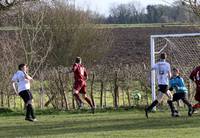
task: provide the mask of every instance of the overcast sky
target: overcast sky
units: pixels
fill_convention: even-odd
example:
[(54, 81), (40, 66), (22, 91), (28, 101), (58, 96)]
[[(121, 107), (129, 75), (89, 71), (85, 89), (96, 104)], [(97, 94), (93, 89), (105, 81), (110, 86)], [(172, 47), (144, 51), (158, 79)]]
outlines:
[(168, 3), (168, 5), (174, 1), (175, 0), (69, 0), (72, 1), (76, 1), (76, 6), (81, 7), (85, 9), (89, 8), (90, 9), (94, 11), (96, 11), (102, 14), (107, 15), (108, 15), (109, 11), (109, 7), (111, 7), (113, 5), (119, 4), (123, 3), (136, 2), (136, 6), (139, 2), (142, 7), (145, 7), (150, 4), (163, 4), (167, 5)]

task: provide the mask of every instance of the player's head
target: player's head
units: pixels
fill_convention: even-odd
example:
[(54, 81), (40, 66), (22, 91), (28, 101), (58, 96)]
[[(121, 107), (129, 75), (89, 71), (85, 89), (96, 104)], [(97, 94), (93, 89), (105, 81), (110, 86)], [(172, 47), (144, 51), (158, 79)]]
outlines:
[(75, 63), (80, 64), (81, 64), (82, 60), (81, 61), (81, 57), (76, 57), (75, 62)]
[(178, 76), (180, 71), (179, 70), (178, 68), (173, 68), (172, 71), (172, 75), (174, 76)]
[(165, 60), (167, 58), (167, 54), (165, 53), (161, 53), (160, 58), (161, 60)]
[(28, 65), (23, 63), (23, 64), (18, 65), (18, 69), (22, 71), (27, 71), (28, 69)]

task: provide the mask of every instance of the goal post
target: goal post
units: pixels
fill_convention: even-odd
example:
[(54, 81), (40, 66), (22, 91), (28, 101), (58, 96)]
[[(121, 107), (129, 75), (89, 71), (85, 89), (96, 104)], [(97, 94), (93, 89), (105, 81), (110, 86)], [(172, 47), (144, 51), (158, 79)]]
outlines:
[[(157, 61), (158, 61), (160, 53), (164, 52), (167, 53), (167, 60), (171, 65), (171, 67), (178, 67), (181, 72), (181, 76), (185, 79), (189, 80), (189, 74), (192, 69), (196, 66), (200, 64), (200, 33), (187, 33), (183, 34), (173, 34), (155, 35), (151, 35), (150, 38), (150, 51), (151, 69)], [(155, 71), (151, 70), (151, 82), (152, 100), (154, 101), (156, 98), (156, 76)]]
[[(155, 79), (156, 75), (155, 77), (155, 71), (153, 70), (151, 70), (151, 84), (152, 96), (152, 100), (153, 102), (156, 98), (156, 89), (155, 84), (156, 86)], [(155, 63), (155, 45), (154, 36), (151, 36), (150, 40), (151, 48), (150, 52), (151, 50), (151, 69), (152, 69)]]

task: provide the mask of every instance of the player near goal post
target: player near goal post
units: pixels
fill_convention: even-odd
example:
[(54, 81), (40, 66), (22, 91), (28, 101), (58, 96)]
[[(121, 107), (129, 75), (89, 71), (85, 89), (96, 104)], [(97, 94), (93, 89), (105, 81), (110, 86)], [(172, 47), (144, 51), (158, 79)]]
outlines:
[(168, 103), (171, 109), (172, 117), (179, 117), (179, 113), (178, 112), (175, 108), (173, 104), (173, 102), (177, 101), (182, 100), (184, 104), (186, 104), (188, 107), (188, 116), (192, 116), (193, 108), (192, 109), (192, 104), (188, 101), (187, 96), (188, 91), (186, 87), (185, 88), (185, 84), (184, 81), (182, 77), (180, 77), (179, 73), (180, 73), (179, 69), (175, 68), (173, 68), (172, 71), (172, 77), (169, 82), (169, 87), (170, 85), (169, 90), (171, 91), (175, 90), (175, 93), (173, 94), (173, 98), (171, 102), (169, 99)]
[(196, 83), (196, 92), (194, 97), (195, 99), (198, 103), (194, 105), (193, 106), (193, 113), (196, 109), (200, 108), (200, 66), (197, 67), (192, 71), (190, 75), (190, 79)]
[(76, 99), (76, 100), (78, 104), (79, 108), (83, 106), (83, 103), (79, 95), (79, 94), (83, 94), (82, 95), (86, 101), (90, 106), (93, 114), (94, 112), (94, 106), (89, 98), (87, 97), (86, 92), (86, 82), (88, 78), (88, 75), (86, 69), (82, 64), (82, 61), (80, 57), (76, 57), (75, 62), (73, 65), (72, 69), (73, 70), (69, 71), (74, 73), (74, 80), (75, 80), (73, 88), (73, 94)]
[(168, 100), (169, 101), (173, 100), (172, 99), (172, 95), (168, 88), (169, 82), (170, 77), (171, 79), (171, 68), (169, 63), (167, 62), (166, 61), (167, 56), (166, 53), (161, 53), (160, 57), (160, 61), (155, 64), (152, 69), (156, 71), (157, 78), (159, 90), (158, 89), (159, 93), (156, 100), (154, 100), (150, 106), (146, 106), (145, 109), (145, 114), (148, 119), (148, 114), (159, 102), (160, 104), (163, 99), (165, 93), (166, 96), (167, 94)]

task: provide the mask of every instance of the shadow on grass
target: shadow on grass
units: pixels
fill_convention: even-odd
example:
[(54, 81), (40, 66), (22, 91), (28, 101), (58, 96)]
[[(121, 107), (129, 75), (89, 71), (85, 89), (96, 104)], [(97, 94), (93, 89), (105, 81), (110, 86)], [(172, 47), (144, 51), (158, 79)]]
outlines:
[(32, 123), (24, 125), (6, 126), (1, 126), (0, 129), (0, 136), (7, 137), (17, 137), (24, 136), (22, 137), (35, 136), (55, 135), (66, 134), (72, 134), (76, 133), (78, 135), (82, 133), (93, 133), (97, 132), (114, 131), (133, 130), (158, 129), (163, 129), (184, 128), (198, 128), (199, 126), (200, 121), (197, 117), (189, 118), (184, 117), (176, 118), (165, 117), (165, 118), (159, 117), (150, 119), (142, 118), (144, 117), (130, 118), (108, 118), (110, 119), (102, 118), (96, 118), (96, 121), (91, 115), (91, 120), (65, 120), (61, 122), (51, 121), (53, 122), (40, 122)]

